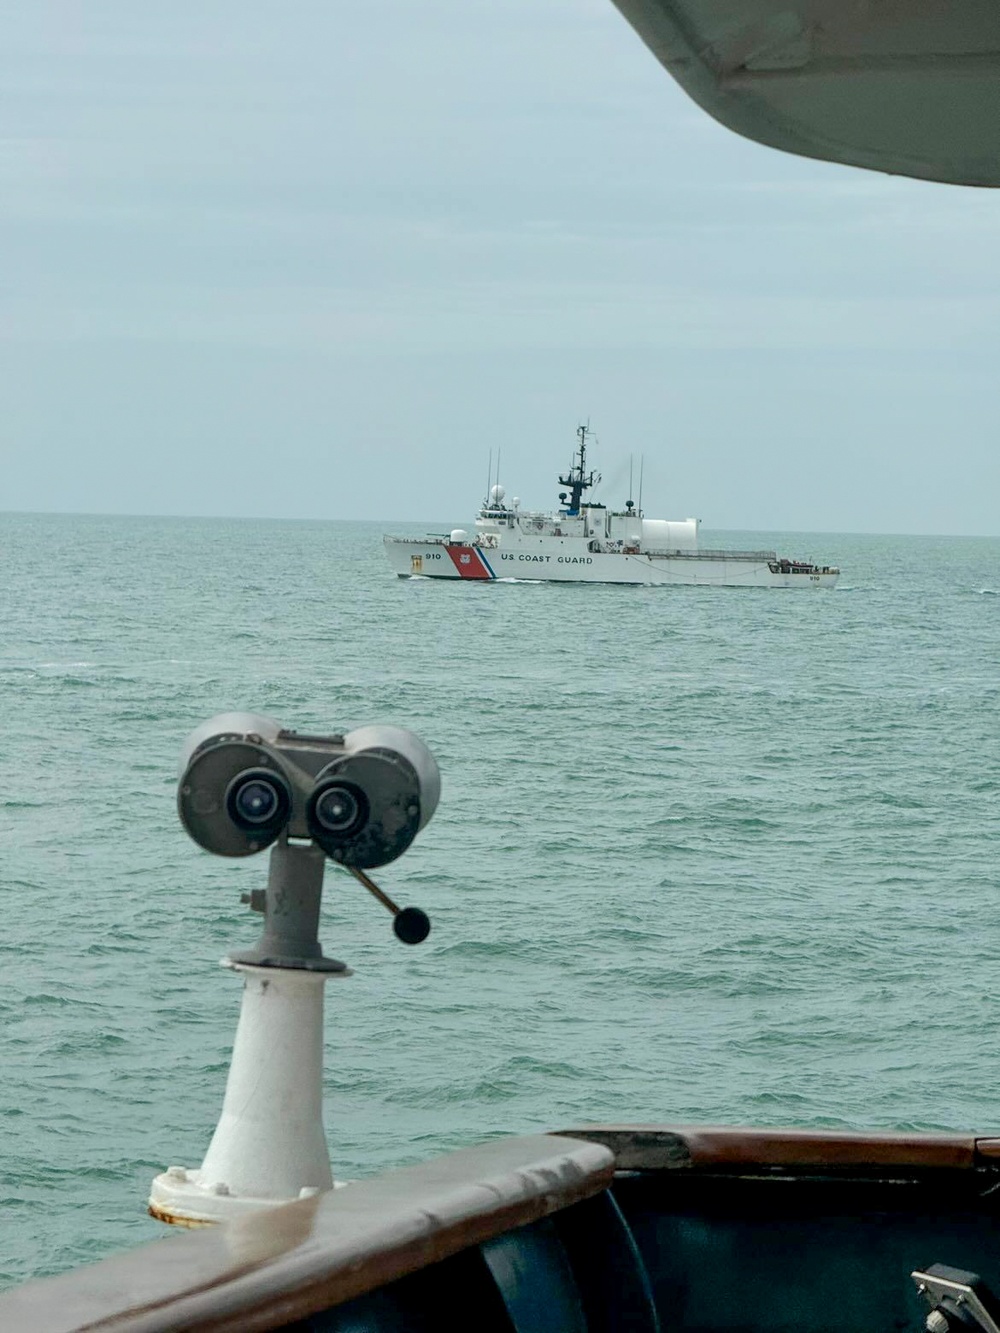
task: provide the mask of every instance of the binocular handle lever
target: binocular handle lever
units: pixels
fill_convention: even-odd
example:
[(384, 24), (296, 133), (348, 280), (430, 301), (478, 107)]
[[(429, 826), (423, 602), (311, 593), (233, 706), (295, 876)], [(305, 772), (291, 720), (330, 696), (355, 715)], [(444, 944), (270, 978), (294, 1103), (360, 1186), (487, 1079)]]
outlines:
[(426, 939), (430, 932), (431, 922), (427, 914), (417, 907), (400, 908), (361, 868), (349, 866), (345, 867), (393, 916), (393, 929), (398, 939), (407, 944), (417, 944)]

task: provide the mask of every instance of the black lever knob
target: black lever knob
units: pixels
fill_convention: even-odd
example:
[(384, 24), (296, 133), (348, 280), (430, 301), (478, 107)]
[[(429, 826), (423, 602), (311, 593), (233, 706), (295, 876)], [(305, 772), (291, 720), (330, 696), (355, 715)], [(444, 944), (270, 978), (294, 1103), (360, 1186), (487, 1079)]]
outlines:
[(431, 926), (430, 920), (426, 913), (420, 908), (413, 906), (397, 910), (393, 922), (393, 929), (398, 939), (407, 944), (417, 944), (426, 939), (430, 932)]

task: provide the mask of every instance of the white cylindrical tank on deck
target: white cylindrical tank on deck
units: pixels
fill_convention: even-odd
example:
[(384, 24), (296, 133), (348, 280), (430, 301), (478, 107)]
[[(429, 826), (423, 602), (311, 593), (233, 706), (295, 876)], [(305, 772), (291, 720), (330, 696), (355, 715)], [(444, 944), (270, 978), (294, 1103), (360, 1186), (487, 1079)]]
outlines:
[(460, 545), (468, 543), (468, 531), (458, 528), (451, 531), (450, 536), (450, 543), (453, 545)]
[(693, 518), (680, 521), (654, 520), (642, 519), (641, 543), (643, 551), (692, 551), (697, 549), (699, 520)]

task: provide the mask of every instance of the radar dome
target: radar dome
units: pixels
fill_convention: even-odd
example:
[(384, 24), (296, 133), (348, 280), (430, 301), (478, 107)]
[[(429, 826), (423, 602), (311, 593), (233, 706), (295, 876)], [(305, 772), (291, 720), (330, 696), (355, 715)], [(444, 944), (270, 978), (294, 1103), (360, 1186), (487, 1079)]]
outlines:
[(491, 499), (493, 502), (498, 504), (502, 502), (505, 496), (505, 490), (503, 486), (499, 484), (495, 484), (492, 488), (490, 493)]
[(452, 545), (460, 545), (468, 542), (468, 534), (466, 530), (456, 528), (450, 532), (450, 541)]

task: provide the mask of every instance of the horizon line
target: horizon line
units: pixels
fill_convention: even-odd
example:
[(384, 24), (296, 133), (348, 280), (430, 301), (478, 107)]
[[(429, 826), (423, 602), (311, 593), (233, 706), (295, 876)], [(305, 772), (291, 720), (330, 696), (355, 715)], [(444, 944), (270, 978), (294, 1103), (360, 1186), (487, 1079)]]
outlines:
[[(383, 524), (404, 523), (408, 525), (430, 524), (433, 520), (384, 518), (351, 518), (233, 514), (204, 514), (146, 513), (126, 511), (1, 509), (0, 517), (14, 516), (52, 518), (159, 519), (174, 521), (213, 522), (241, 522), (347, 524)], [(768, 533), (810, 536), (948, 538), (960, 540), (1000, 540), (1000, 533), (970, 533), (911, 531), (886, 532), (866, 529), (745, 528), (726, 528), (706, 525), (706, 531), (725, 533)]]

